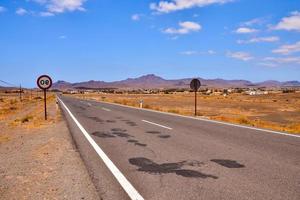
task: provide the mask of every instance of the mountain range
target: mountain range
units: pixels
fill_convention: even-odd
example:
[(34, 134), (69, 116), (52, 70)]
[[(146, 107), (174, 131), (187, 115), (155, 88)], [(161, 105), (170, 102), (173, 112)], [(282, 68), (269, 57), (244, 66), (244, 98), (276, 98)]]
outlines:
[[(92, 80), (84, 82), (72, 83), (67, 82), (61, 80), (53, 83), (52, 89), (66, 90), (71, 89), (95, 89), (106, 88), (129, 89), (158, 89), (181, 88), (189, 88), (189, 85), (192, 78), (176, 79), (172, 80), (168, 80), (153, 74), (149, 74), (136, 78), (129, 78), (125, 80), (109, 82), (101, 81), (96, 81)], [(261, 87), (273, 88), (286, 87), (300, 87), (300, 81), (290, 81), (282, 82), (271, 80), (255, 83), (245, 80), (235, 80), (213, 79), (208, 79), (198, 78), (200, 81), (203, 87), (216, 88), (238, 88)]]

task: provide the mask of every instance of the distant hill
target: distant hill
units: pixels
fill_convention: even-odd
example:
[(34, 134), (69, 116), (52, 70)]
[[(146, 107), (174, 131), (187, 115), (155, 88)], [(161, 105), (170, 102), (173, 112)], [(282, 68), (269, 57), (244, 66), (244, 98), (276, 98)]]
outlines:
[[(107, 88), (130, 89), (157, 89), (180, 88), (189, 88), (189, 85), (192, 78), (168, 80), (153, 74), (149, 74), (136, 78), (129, 78), (125, 80), (110, 82), (100, 81), (96, 81), (92, 80), (85, 82), (71, 83), (63, 81), (58, 81), (53, 84), (52, 89), (57, 89), (62, 90), (84, 88), (95, 88), (93, 89), (102, 88)], [(269, 88), (274, 87), (300, 87), (300, 81), (291, 81), (283, 82), (275, 81), (271, 80), (258, 83), (253, 83), (249, 81), (245, 80), (235, 80), (213, 79), (208, 79), (198, 78), (203, 86), (203, 87), (218, 88), (235, 88), (258, 87), (265, 87)]]

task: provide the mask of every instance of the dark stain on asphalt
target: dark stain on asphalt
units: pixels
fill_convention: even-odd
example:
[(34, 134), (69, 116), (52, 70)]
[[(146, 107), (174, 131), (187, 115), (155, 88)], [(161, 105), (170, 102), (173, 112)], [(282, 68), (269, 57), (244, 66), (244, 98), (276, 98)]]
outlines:
[(127, 140), (127, 142), (132, 143), (137, 143), (139, 141), (131, 139), (129, 140)]
[(143, 147), (147, 146), (147, 144), (140, 143), (138, 140), (129, 139), (131, 140), (127, 140), (127, 142), (132, 143), (135, 145)]
[(146, 131), (146, 133), (153, 134), (160, 134), (162, 132), (156, 131)]
[(131, 126), (137, 126), (137, 124), (136, 123), (131, 121), (128, 121), (125, 123)]
[(93, 132), (92, 135), (103, 138), (113, 138), (116, 137), (108, 132), (103, 132), (95, 131), (97, 132)]
[(78, 106), (78, 108), (82, 110), (86, 110), (86, 108), (82, 106)]
[(122, 132), (126, 132), (128, 130), (124, 129), (118, 128), (114, 128), (110, 130), (112, 131), (115, 132), (113, 131)]
[(211, 161), (216, 163), (222, 166), (229, 168), (243, 168), (246, 166), (242, 164), (241, 164), (236, 161), (232, 160), (216, 159), (212, 159)]
[(124, 132), (112, 132), (113, 135), (116, 135), (123, 138), (127, 138), (132, 137), (132, 136)]
[(129, 163), (138, 167), (138, 171), (140, 171), (152, 174), (161, 174), (174, 173), (174, 174), (189, 178), (211, 178), (216, 179), (219, 177), (212, 175), (203, 173), (198, 171), (187, 169), (182, 169), (183, 167), (187, 165), (191, 166), (195, 166), (195, 162), (199, 164), (200, 166), (201, 162), (196, 161), (188, 162), (190, 161), (185, 161), (174, 163), (166, 163), (160, 164), (156, 163), (149, 159), (142, 157), (138, 157), (136, 158), (131, 158), (129, 159)]
[(159, 135), (157, 137), (164, 139), (170, 138), (172, 136), (168, 135), (162, 135), (160, 131), (146, 131), (146, 133), (155, 135)]
[(111, 123), (115, 123), (117, 121), (113, 120), (106, 120), (106, 122)]
[(110, 130), (112, 131), (111, 134), (124, 138), (127, 138), (132, 137), (132, 136), (125, 132), (128, 130), (124, 129), (118, 128), (114, 128)]
[(124, 119), (120, 120), (131, 126), (136, 126), (138, 125), (134, 122), (130, 120), (126, 119)]
[(123, 117), (122, 116), (118, 116), (118, 117), (115, 118), (117, 119), (123, 119)]
[(103, 123), (103, 120), (97, 117), (87, 117), (90, 119), (97, 122), (102, 123)]
[(147, 146), (147, 144), (144, 144), (142, 143), (137, 142), (133, 144), (135, 144), (135, 145), (143, 147)]
[(157, 137), (165, 139), (172, 137), (169, 135), (160, 135)]
[(125, 132), (127, 131), (125, 129), (113, 128), (115, 129), (110, 129), (112, 130), (111, 132), (97, 131), (92, 133), (92, 135), (97, 136), (103, 138), (113, 138), (117, 136), (122, 138), (126, 138), (133, 137), (129, 134)]
[(87, 109), (86, 108), (82, 106), (74, 105), (75, 109), (78, 109), (83, 111)]

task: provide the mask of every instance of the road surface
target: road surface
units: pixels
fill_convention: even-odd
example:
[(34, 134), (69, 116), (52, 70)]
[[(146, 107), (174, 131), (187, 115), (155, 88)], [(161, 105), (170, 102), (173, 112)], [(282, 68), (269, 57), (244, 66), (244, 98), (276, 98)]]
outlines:
[(172, 200), (179, 199), (240, 199), (300, 199), (300, 137), (240, 127), (166, 114), (101, 102), (90, 101), (60, 96), (60, 103), (65, 115), (77, 146), (89, 170), (99, 194), (104, 199), (168, 199)]

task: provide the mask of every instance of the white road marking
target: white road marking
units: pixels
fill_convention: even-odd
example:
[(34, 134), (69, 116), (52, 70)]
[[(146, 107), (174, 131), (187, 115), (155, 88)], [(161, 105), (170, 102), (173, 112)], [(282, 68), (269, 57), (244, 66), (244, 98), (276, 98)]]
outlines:
[[(235, 124), (224, 122), (207, 119), (206, 119), (203, 117), (198, 117), (187, 116), (171, 113), (147, 109), (142, 108), (138, 108), (130, 106), (118, 104), (117, 103), (105, 102), (101, 101), (100, 103), (104, 103), (114, 105), (128, 108), (145, 111), (150, 112), (159, 113), (163, 114), (168, 115), (185, 118), (196, 120), (204, 121), (212, 123), (214, 123), (231, 126), (242, 128), (255, 130), (265, 132), (281, 135), (293, 137), (300, 138), (300, 135), (291, 134), (283, 132), (269, 130), (267, 129), (258, 128), (247, 126), (246, 126)], [(98, 102), (99, 104), (99, 100), (94, 102)]]
[(112, 110), (109, 109), (104, 107), (102, 107), (102, 110), (108, 111), (108, 112)]
[(154, 125), (165, 128), (171, 130), (172, 130), (172, 128), (159, 124), (145, 120), (141, 120), (141, 121)]
[(103, 161), (108, 168), (126, 192), (130, 198), (130, 199), (135, 200), (145, 200), (126, 178), (121, 172), (114, 164), (104, 152), (97, 144), (88, 133), (84, 128), (74, 116), (68, 108), (60, 98), (58, 98), (61, 103), (73, 120), (78, 127), (89, 142), (92, 146), (96, 152)]

